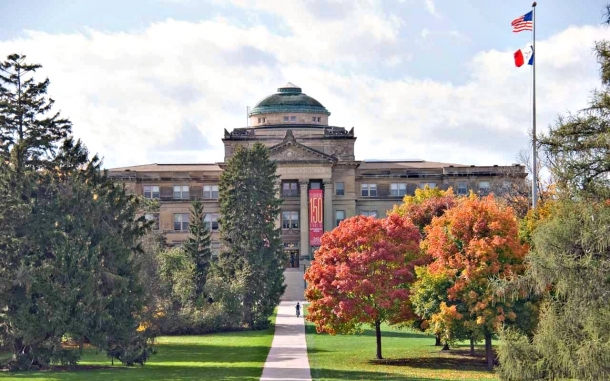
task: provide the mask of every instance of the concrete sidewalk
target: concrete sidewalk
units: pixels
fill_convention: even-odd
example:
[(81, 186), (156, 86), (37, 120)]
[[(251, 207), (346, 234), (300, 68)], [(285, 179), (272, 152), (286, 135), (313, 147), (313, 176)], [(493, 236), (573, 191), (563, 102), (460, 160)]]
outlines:
[(307, 352), (307, 347), (305, 337), (305, 328), (303, 314), (298, 319), (295, 314), (295, 308), (296, 302), (292, 302), (282, 301), (279, 306), (276, 321), (275, 332), (271, 348), (266, 361), (262, 375), (261, 380), (311, 381), (310, 367)]

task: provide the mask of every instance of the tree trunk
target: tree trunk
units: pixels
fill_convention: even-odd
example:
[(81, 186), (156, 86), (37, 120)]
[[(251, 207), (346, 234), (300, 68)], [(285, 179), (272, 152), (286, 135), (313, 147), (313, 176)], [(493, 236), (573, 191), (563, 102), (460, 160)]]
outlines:
[(381, 338), (381, 331), (380, 327), (381, 323), (378, 319), (375, 323), (376, 334), (377, 354), (377, 359), (383, 359), (382, 355)]
[(472, 336), (470, 339), (470, 354), (471, 356), (475, 356), (475, 353), (474, 340)]
[(242, 306), (243, 309), (242, 322), (245, 325), (249, 328), (253, 328), (253, 315), (252, 306), (253, 304), (251, 295), (247, 293), (244, 298)]
[(485, 343), (486, 355), (487, 369), (489, 370), (493, 370), (494, 361), (493, 357), (492, 344), (492, 338), (491, 334), (487, 333), (485, 335)]
[(443, 345), (442, 351), (449, 351), (450, 349), (448, 342), (445, 342), (444, 347)]
[(84, 345), (84, 336), (81, 336), (79, 340), (79, 352), (82, 356), (83, 353)]
[(435, 346), (441, 346), (442, 344), (440, 335), (437, 335), (435, 339)]

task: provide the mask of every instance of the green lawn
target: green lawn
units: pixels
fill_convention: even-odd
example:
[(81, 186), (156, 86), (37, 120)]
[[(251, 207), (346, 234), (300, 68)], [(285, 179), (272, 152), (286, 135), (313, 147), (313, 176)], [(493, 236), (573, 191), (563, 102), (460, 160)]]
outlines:
[(316, 380), (392, 380), (396, 381), (427, 380), (498, 380), (494, 373), (485, 370), (484, 349), (481, 345), (476, 347), (477, 358), (468, 357), (469, 347), (464, 345), (445, 353), (440, 352), (440, 347), (434, 347), (434, 337), (425, 334), (406, 330), (398, 330), (386, 326), (382, 326), (382, 353), (385, 360), (375, 361), (376, 342), (374, 330), (369, 329), (358, 335), (337, 335), (317, 334), (311, 322), (306, 324), (306, 335), (312, 378)]
[[(0, 372), (0, 380), (41, 380), (50, 381), (101, 380), (105, 381), (124, 380), (200, 380), (204, 379), (215, 380), (259, 380), (273, 337), (274, 330), (273, 326), (269, 329), (262, 331), (251, 331), (192, 336), (160, 337), (156, 341), (157, 354), (151, 357), (145, 366), (125, 367), (116, 365), (111, 368), (109, 359), (103, 354), (97, 354), (88, 350), (80, 363), (82, 370), (70, 371), (21, 372)], [(108, 367), (103, 369), (83, 370), (82, 367), (90, 365)]]

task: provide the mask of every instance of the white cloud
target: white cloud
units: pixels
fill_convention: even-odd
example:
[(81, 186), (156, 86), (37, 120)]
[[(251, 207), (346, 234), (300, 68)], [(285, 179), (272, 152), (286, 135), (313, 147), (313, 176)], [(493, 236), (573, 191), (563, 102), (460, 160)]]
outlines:
[(422, 38), (427, 38), (430, 34), (430, 33), (429, 29), (425, 28), (423, 28), (420, 34)]
[[(300, 2), (295, 10), (281, 1), (277, 11), (286, 17), (291, 33), (283, 37), (262, 26), (236, 26), (221, 18), (195, 23), (168, 20), (154, 24), (141, 31), (118, 33), (91, 31), (85, 33), (55, 34), (28, 32), (24, 38), (0, 42), (0, 56), (15, 52), (27, 54), (30, 61), (44, 64), (43, 73), (51, 79), (50, 93), (65, 116), (74, 122), (74, 131), (91, 149), (105, 157), (107, 166), (119, 166), (152, 162), (214, 162), (223, 160), (222, 131), (244, 126), (246, 109), (287, 81), (300, 85), (306, 93), (321, 101), (332, 113), (331, 124), (350, 128), (355, 125), (357, 158), (414, 158), (471, 164), (504, 164), (512, 162), (519, 149), (527, 147), (530, 125), (530, 72), (528, 68), (514, 68), (511, 51), (481, 51), (469, 62), (463, 85), (406, 77), (391, 80), (359, 70), (333, 70), (334, 65), (383, 64), (389, 68), (409, 59), (395, 44), (401, 22), (387, 18), (374, 2), (359, 4), (336, 2), (334, 12), (345, 16), (321, 20)], [(610, 31), (603, 27), (573, 27), (537, 43), (538, 103), (538, 127), (543, 130), (559, 113), (584, 107), (591, 91), (598, 83), (598, 71), (592, 51), (593, 40), (610, 37)], [(252, 6), (267, 10), (272, 6), (261, 0)], [(359, 27), (352, 16), (369, 23)]]
[(425, 0), (425, 6), (427, 11), (431, 14), (436, 17), (440, 17), (440, 16), (437, 11), (434, 3), (433, 0)]

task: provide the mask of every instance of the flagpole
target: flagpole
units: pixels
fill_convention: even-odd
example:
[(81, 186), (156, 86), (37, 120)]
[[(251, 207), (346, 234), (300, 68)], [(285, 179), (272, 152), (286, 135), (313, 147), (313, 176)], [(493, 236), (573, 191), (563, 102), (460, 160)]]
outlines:
[(535, 47), (536, 11), (535, 11), (537, 3), (534, 1), (532, 5), (533, 9), (533, 26), (532, 30), (533, 42), (533, 50), (534, 58), (532, 67), (533, 85), (533, 115), (532, 138), (533, 161), (532, 176), (533, 177), (532, 184), (532, 208), (535, 209), (537, 205), (538, 192), (537, 187), (537, 148), (536, 125), (536, 62), (538, 58), (538, 54)]

